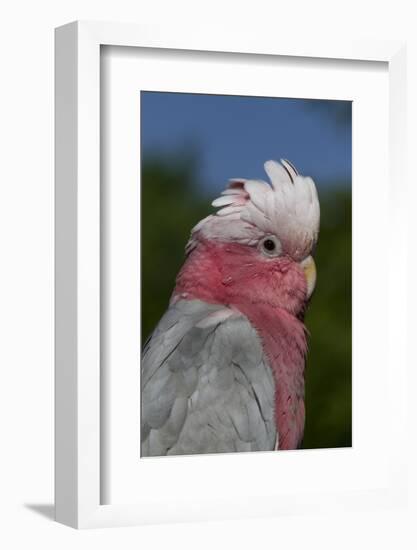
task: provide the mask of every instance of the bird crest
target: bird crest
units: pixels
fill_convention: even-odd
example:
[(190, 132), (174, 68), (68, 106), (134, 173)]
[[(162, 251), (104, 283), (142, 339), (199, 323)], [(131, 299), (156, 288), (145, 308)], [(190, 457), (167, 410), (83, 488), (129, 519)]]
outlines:
[(238, 178), (231, 179), (221, 195), (213, 201), (212, 205), (218, 208), (216, 214), (207, 217), (194, 227), (190, 240), (187, 246), (187, 253), (194, 248), (196, 239), (200, 235), (204, 238), (226, 241), (233, 241), (254, 246), (259, 240), (267, 235), (274, 235), (280, 240), (283, 250), (297, 261), (309, 255), (317, 242), (319, 230), (320, 210), (316, 187), (312, 178), (301, 176), (290, 161), (282, 159), (280, 163), (273, 160), (265, 161), (264, 168), (271, 182)]

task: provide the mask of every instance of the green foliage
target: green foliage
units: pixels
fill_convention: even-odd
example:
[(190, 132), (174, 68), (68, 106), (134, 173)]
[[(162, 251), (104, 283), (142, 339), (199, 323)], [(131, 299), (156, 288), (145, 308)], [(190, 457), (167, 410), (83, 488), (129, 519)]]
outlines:
[[(322, 218), (320, 237), (315, 256), (318, 274), (317, 288), (306, 316), (306, 324), (310, 333), (308, 361), (306, 371), (306, 426), (303, 448), (312, 448), (351, 446), (351, 197), (337, 185), (320, 194)], [(141, 210), (142, 214), (141, 236), (142, 312), (142, 342), (150, 334), (167, 307), (175, 282), (175, 278), (184, 260), (184, 249), (192, 227), (211, 212), (210, 199), (215, 198), (205, 196), (193, 176), (196, 172), (195, 157), (183, 156), (179, 158), (146, 158), (142, 166)]]
[(183, 157), (166, 159), (148, 158), (142, 165), (141, 211), (142, 215), (141, 232), (141, 246), (142, 310), (141, 314), (142, 326), (142, 342), (150, 334), (166, 309), (175, 283), (175, 278), (184, 260), (184, 249), (192, 228), (202, 218), (210, 213), (210, 201), (198, 195), (198, 187), (192, 179), (194, 171), (194, 158)]
[(316, 289), (306, 316), (305, 322), (310, 333), (308, 358), (306, 369), (306, 421), (303, 448), (351, 447), (352, 376), (351, 361), (351, 306), (352, 302), (351, 283), (351, 195), (341, 191), (336, 187), (320, 194), (321, 214), (321, 226), (319, 240), (315, 256), (318, 277)]

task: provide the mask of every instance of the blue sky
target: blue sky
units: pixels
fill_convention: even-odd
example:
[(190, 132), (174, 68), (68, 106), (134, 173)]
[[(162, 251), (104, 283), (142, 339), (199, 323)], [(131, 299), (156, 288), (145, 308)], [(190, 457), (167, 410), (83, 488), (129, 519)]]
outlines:
[(269, 159), (288, 158), (302, 174), (312, 176), (319, 188), (331, 185), (351, 185), (351, 102), (340, 101), (291, 99), (151, 92), (141, 92), (141, 143), (143, 155), (174, 155), (193, 147), (197, 152), (199, 160), (197, 177), (203, 186), (212, 190), (220, 190), (229, 178), (236, 177), (265, 179), (262, 162)]

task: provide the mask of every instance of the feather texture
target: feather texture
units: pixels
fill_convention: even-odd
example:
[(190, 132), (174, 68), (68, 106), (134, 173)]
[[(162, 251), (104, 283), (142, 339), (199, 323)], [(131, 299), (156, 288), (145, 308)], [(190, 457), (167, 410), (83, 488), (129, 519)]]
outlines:
[(244, 316), (222, 306), (209, 304), (198, 300), (180, 300), (169, 308), (145, 348), (142, 361), (142, 431), (142, 456), (264, 450), (273, 450), (276, 442), (276, 431), (274, 417), (274, 387), (273, 375), (264, 355), (258, 335)]
[(271, 185), (261, 180), (248, 180), (240, 178), (230, 180), (228, 187), (212, 204), (219, 209), (216, 215), (209, 216), (194, 227), (188, 247), (192, 246), (192, 241), (200, 234), (205, 238), (226, 241), (231, 241), (252, 245), (269, 234), (275, 235), (282, 243), (284, 251), (298, 261), (306, 257), (314, 247), (318, 237), (320, 214), (319, 202), (315, 185), (311, 178), (299, 175), (295, 167), (288, 160), (281, 160), (281, 163), (271, 160), (265, 163), (265, 170), (270, 179)]

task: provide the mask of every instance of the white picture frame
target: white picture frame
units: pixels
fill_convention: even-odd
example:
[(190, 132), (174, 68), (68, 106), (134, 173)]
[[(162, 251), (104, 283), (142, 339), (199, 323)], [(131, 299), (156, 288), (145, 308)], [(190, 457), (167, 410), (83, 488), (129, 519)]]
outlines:
[[(242, 36), (221, 29), (213, 36), (209, 29), (187, 29), (186, 34), (176, 29), (107, 23), (75, 22), (56, 29), (56, 326), (56, 520), (76, 528), (129, 525), (150, 522), (188, 519), (183, 508), (179, 511), (173, 494), (158, 517), (151, 505), (148, 510), (133, 504), (101, 504), (101, 447), (100, 356), (101, 351), (100, 224), (100, 50), (102, 45), (260, 55), (386, 62), (389, 70), (389, 126), (390, 188), (399, 190), (393, 193), (393, 232), (405, 244), (405, 229), (402, 219), (405, 199), (399, 188), (404, 179), (405, 120), (405, 45), (400, 42), (377, 41), (327, 42), (323, 40), (288, 41), (259, 33)], [(273, 514), (333, 507), (364, 506), (391, 505), (404, 499), (406, 480), (402, 467), (403, 437), (401, 424), (398, 428), (398, 445), (389, 458), (391, 473), (383, 490), (370, 489), (359, 494), (319, 495), (309, 492), (293, 494), (269, 508)], [(237, 506), (231, 515), (219, 501), (215, 515), (210, 507), (188, 515), (189, 519), (208, 517), (237, 517), (248, 514), (248, 510)], [(399, 354), (396, 376), (397, 389), (405, 391), (406, 383), (405, 355)], [(405, 298), (390, 304), (391, 311), (399, 317), (405, 316)], [(405, 250), (399, 250), (399, 261), (404, 260)]]

